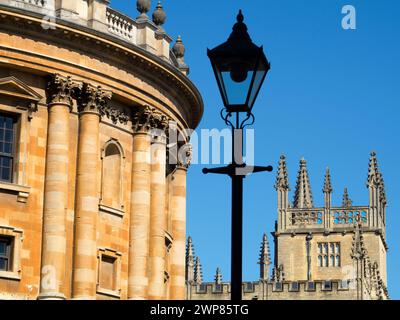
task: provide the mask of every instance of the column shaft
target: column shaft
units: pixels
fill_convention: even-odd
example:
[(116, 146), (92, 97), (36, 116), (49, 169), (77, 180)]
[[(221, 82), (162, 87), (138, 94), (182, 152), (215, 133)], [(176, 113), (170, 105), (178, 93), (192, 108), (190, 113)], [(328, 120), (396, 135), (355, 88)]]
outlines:
[(44, 199), (43, 225), (42, 244), (41, 278), (39, 299), (65, 299), (64, 295), (62, 291), (63, 282), (65, 277), (66, 245), (66, 224), (65, 224), (68, 195), (68, 161), (69, 135), (69, 125), (70, 105), (67, 103), (51, 103), (48, 107), (48, 129), (45, 184)]
[(98, 194), (98, 181), (99, 137), (99, 115), (94, 112), (81, 112), (79, 120), (79, 139), (78, 154), (77, 175), (75, 223), (75, 247), (74, 258), (73, 281), (73, 298), (78, 299), (95, 299), (96, 295), (97, 263), (97, 236), (96, 231), (99, 199)]
[(165, 138), (159, 137), (159, 140), (152, 145), (151, 172), (151, 201), (150, 232), (149, 265), (149, 276), (148, 299), (160, 300), (165, 298), (165, 286), (164, 282), (165, 260), (166, 249), (165, 246), (165, 232), (166, 228), (165, 209), (166, 175), (166, 145)]
[(180, 166), (178, 166), (172, 177), (172, 191), (171, 208), (170, 208), (172, 220), (172, 227), (173, 243), (170, 255), (170, 299), (175, 300), (185, 300), (185, 255), (186, 233), (186, 182), (187, 168)]
[(129, 257), (128, 299), (138, 299), (142, 300), (147, 299), (148, 279), (147, 273), (149, 250), (150, 203), (150, 191), (151, 169), (150, 161), (151, 139), (150, 135), (146, 132), (136, 132), (133, 137), (132, 172), (131, 198), (130, 217), (130, 232)]

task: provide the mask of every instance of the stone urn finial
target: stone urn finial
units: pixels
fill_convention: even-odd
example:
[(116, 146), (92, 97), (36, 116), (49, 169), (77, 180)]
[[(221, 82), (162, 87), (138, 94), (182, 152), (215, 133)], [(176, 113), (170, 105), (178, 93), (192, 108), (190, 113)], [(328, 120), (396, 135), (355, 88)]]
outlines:
[(148, 18), (147, 13), (150, 9), (151, 5), (151, 1), (149, 0), (137, 0), (137, 10), (139, 11), (140, 15), (138, 18)]
[(172, 49), (173, 52), (176, 58), (179, 59), (183, 58), (185, 54), (185, 47), (182, 41), (181, 36), (178, 36), (178, 37)]
[(159, 0), (156, 8), (153, 14), (152, 19), (153, 17), (153, 21), (158, 27), (162, 28), (160, 27), (165, 23), (166, 19), (166, 14), (160, 1)]

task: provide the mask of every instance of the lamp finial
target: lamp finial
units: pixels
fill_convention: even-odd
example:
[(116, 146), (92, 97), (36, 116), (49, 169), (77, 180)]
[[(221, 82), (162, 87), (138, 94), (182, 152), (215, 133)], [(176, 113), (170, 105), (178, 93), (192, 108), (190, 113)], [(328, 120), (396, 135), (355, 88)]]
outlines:
[(240, 9), (238, 14), (237, 17), (237, 22), (242, 23), (244, 22), (244, 17), (241, 9)]

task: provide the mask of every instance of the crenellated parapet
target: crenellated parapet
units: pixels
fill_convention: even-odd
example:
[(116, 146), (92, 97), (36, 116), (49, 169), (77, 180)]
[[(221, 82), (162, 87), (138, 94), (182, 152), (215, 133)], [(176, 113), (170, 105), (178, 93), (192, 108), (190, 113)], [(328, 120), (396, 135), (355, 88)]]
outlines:
[[(243, 282), (242, 291), (243, 300), (338, 300), (353, 300), (357, 299), (357, 292), (351, 281), (338, 279), (330, 280), (302, 281), (284, 281), (252, 282)], [(204, 282), (204, 283), (191, 285), (192, 296), (192, 300), (230, 300), (230, 283), (225, 282), (218, 285), (213, 282)], [(371, 295), (364, 298), (376, 300), (380, 298), (372, 291)], [(384, 288), (380, 289), (383, 293)]]

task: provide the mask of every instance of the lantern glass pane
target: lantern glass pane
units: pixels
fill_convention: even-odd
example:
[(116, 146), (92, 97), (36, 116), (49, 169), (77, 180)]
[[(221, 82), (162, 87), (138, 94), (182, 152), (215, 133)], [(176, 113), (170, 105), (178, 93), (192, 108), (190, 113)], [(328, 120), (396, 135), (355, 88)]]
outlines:
[(268, 69), (268, 66), (264, 60), (265, 59), (260, 59), (257, 69), (255, 72), (254, 82), (251, 89), (251, 92), (249, 92), (249, 96), (248, 105), (250, 109), (251, 109), (254, 104), (255, 100), (256, 99), (264, 80)]
[(241, 82), (237, 82), (232, 79), (231, 72), (227, 71), (221, 73), (225, 89), (226, 101), (229, 106), (236, 105), (245, 105), (248, 94), (253, 76), (254, 71), (249, 71), (245, 80)]

